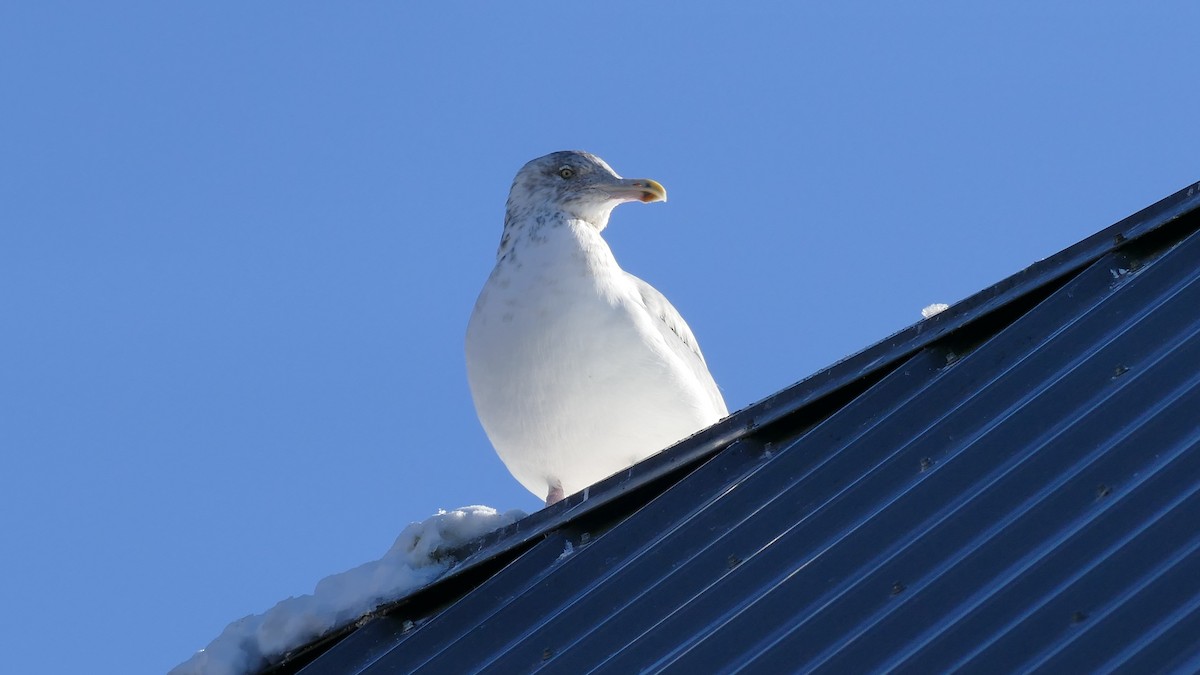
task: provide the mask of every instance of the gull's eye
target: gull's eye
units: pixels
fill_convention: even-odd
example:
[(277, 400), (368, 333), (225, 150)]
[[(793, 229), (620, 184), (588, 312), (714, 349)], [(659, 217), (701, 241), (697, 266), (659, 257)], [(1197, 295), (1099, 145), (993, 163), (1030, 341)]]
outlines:
[(564, 179), (570, 179), (575, 175), (575, 171), (569, 167), (565, 167), (560, 168), (558, 172), (559, 176)]

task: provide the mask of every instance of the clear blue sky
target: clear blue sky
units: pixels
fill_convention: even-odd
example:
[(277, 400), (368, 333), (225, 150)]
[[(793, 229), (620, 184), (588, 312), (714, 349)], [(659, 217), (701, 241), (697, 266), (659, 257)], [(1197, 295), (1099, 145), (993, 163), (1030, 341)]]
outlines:
[(162, 672), (207, 643), (230, 621), (313, 589), (316, 580), (380, 556), (407, 522), (470, 503), (534, 511), (540, 503), (508, 476), (476, 422), (464, 375), (462, 337), (474, 298), (493, 262), (509, 181), (526, 159), (572, 147), (597, 152), (624, 175), (656, 178), (671, 192), (668, 204), (621, 206), (606, 233), (620, 263), (667, 294), (694, 329), (732, 409), (742, 408), (914, 322), (925, 304), (960, 300), (1200, 178), (1195, 3), (1142, 3), (1137, 10), (1086, 3), (1054, 10), (926, 4), (920, 9), (798, 10), (795, 2), (755, 9), (672, 3), (453, 6), (436, 3), (59, 2), (6, 2), (0, 10), (0, 495), (2, 631), (7, 672)]

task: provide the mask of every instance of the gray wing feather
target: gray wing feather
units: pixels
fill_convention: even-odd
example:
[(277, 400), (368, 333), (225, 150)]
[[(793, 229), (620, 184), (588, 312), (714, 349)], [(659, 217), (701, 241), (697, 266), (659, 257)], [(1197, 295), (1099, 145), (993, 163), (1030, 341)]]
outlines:
[(681, 360), (690, 366), (721, 416), (727, 415), (728, 411), (722, 396), (708, 369), (695, 336), (680, 314), (660, 292), (642, 279), (625, 272), (635, 285), (647, 310), (657, 320), (655, 324), (666, 342)]

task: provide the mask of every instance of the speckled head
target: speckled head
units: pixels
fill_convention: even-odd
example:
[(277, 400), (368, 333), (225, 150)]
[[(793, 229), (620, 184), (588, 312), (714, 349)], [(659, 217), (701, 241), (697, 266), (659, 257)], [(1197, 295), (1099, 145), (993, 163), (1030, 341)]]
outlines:
[(601, 158), (583, 151), (560, 151), (529, 161), (516, 175), (508, 198), (506, 222), (537, 215), (544, 211), (564, 213), (568, 218), (583, 220), (602, 231), (606, 226), (612, 210), (618, 204), (630, 201), (653, 202), (666, 200), (666, 192), (662, 185), (651, 179), (626, 179), (621, 177)]

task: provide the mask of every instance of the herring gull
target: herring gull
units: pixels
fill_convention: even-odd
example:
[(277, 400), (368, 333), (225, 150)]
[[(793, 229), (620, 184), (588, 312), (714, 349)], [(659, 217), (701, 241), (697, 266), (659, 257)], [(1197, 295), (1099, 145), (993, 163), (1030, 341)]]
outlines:
[(511, 187), (496, 264), (478, 298), (467, 329), (465, 348), (468, 379), (478, 416), (494, 448), (515, 479), (549, 505), (654, 454), (724, 417), (728, 409), (709, 371), (691, 329), (663, 295), (647, 283), (620, 268), (602, 235), (614, 206), (628, 201), (666, 201), (666, 190), (653, 179), (624, 179), (599, 157), (581, 151), (563, 151), (530, 161), (518, 172)]

